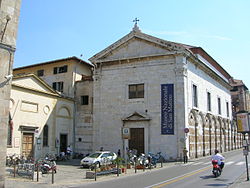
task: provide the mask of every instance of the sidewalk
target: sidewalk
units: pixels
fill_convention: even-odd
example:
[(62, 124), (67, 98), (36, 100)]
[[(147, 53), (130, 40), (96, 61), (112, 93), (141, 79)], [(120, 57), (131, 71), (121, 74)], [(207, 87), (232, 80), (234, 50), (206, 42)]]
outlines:
[[(13, 173), (12, 175), (6, 170), (6, 188), (30, 188), (34, 187), (39, 188), (53, 187), (56, 188), (63, 187), (67, 187), (96, 181), (93, 179), (86, 179), (86, 172), (89, 169), (84, 169), (79, 166), (80, 161), (75, 159), (74, 160), (66, 161), (58, 164), (58, 172), (55, 176), (54, 184), (52, 184), (52, 174), (47, 174), (39, 178), (39, 182), (36, 181), (36, 175), (34, 180), (17, 176), (16, 178), (13, 178)], [(141, 168), (141, 170), (137, 170), (137, 173), (135, 174), (135, 169), (127, 169), (126, 173), (121, 174), (117, 178), (117, 174), (113, 174), (101, 176), (97, 176), (97, 182), (113, 179), (126, 176), (133, 176), (138, 174), (147, 173), (147, 172), (161, 169), (161, 164), (158, 164), (157, 168), (149, 169), (145, 169), (145, 173)], [(247, 177), (246, 170), (234, 183), (229, 186), (229, 188), (250, 188), (250, 181), (246, 181)], [(168, 168), (175, 165), (181, 165), (183, 162), (169, 162), (167, 163), (163, 163), (163, 168)], [(193, 160), (189, 163), (195, 162), (197, 160)]]
[[(86, 179), (86, 171), (90, 171), (88, 169), (84, 169), (79, 166), (79, 160), (70, 160), (57, 165), (58, 167), (58, 171), (55, 175), (54, 178), (55, 180), (53, 185), (52, 182), (52, 174), (47, 174), (39, 177), (39, 182), (36, 181), (36, 174), (34, 180), (31, 179), (26, 177), (20, 177), (17, 175), (15, 179), (13, 176), (14, 175), (9, 173), (9, 170), (7, 170), (5, 184), (6, 188), (30, 188), (34, 187), (39, 188), (52, 187), (56, 188), (63, 187), (68, 187), (76, 185), (83, 184), (89, 182), (93, 182), (96, 180), (92, 179)], [(149, 169), (145, 169), (145, 171), (142, 170), (144, 169), (137, 169), (137, 171), (135, 174), (135, 169), (131, 168), (132, 169), (127, 169), (126, 173), (119, 174), (119, 177), (117, 177), (117, 174), (112, 174), (100, 176), (97, 176), (97, 182), (99, 182), (113, 179), (126, 176), (130, 176), (145, 173), (152, 171), (161, 169), (161, 165), (162, 164), (157, 164), (157, 168)], [(167, 168), (180, 163), (181, 162), (170, 162), (168, 163), (163, 163), (163, 167), (162, 168)]]
[(231, 188), (250, 188), (250, 181), (247, 181), (247, 175), (246, 170), (233, 184), (228, 187)]

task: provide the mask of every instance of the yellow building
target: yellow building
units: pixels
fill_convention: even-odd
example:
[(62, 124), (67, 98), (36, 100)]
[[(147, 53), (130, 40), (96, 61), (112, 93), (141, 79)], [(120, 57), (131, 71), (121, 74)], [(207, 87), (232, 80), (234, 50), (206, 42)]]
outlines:
[(17, 76), (13, 78), (10, 101), (10, 123), (8, 132), (7, 149), (7, 155), (18, 154), (26, 156), (31, 156), (37, 158), (43, 156), (47, 153), (59, 154), (60, 151), (65, 151), (68, 145), (73, 145), (73, 132), (74, 102), (72, 98), (62, 96), (36, 75), (30, 74), (29, 75)]
[[(88, 153), (92, 152), (93, 138), (92, 140), (93, 130), (92, 126), (93, 116), (92, 106), (93, 100), (93, 87), (92, 89), (93, 82), (92, 77), (93, 65), (90, 64), (76, 57), (69, 57), (67, 58), (59, 59), (51, 61), (35, 64), (14, 69), (13, 72), (14, 75), (18, 76), (30, 74), (34, 74), (49, 85), (55, 90), (62, 96), (69, 97), (74, 99), (74, 104), (73, 111), (75, 115), (73, 119), (73, 125), (71, 130), (73, 135), (72, 148), (74, 152), (84, 153)], [(57, 139), (59, 139), (59, 143), (60, 145), (63, 139), (58, 135)], [(59, 152), (64, 150), (62, 147)], [(67, 143), (72, 143), (68, 141)]]
[(54, 89), (69, 97), (74, 97), (74, 89), (75, 84), (77, 81), (81, 81), (83, 77), (92, 75), (92, 71), (91, 68), (94, 67), (90, 64), (76, 57), (70, 57), (68, 58), (58, 59), (56, 60), (35, 64), (14, 69), (13, 72), (14, 75), (34, 74), (41, 78)]

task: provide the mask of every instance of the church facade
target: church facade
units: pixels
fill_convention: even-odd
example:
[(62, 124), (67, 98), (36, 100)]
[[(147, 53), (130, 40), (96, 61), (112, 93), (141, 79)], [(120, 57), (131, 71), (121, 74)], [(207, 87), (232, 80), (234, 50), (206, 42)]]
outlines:
[(231, 77), (214, 59), (201, 48), (163, 40), (146, 34), (141, 32), (136, 23), (133, 30), (128, 34), (102, 51), (98, 53), (89, 59), (95, 66), (93, 86), (93, 150), (98, 150), (101, 146), (106, 150), (116, 151), (120, 149), (125, 157), (127, 149), (136, 149), (138, 153), (161, 152), (164, 157), (169, 160), (182, 158), (182, 152), (184, 147), (188, 148), (190, 158), (198, 157), (212, 154), (214, 149), (218, 149), (222, 152), (232, 150), (240, 147), (240, 134), (237, 133), (236, 126), (232, 123), (230, 86), (228, 81)]

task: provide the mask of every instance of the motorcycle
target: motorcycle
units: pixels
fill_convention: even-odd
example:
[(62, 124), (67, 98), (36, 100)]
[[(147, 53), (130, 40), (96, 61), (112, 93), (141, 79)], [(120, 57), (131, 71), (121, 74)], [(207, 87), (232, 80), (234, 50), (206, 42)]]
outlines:
[(220, 166), (218, 165), (218, 161), (216, 160), (212, 160), (213, 169), (212, 172), (215, 178), (219, 176), (220, 176), (222, 171)]
[(57, 171), (56, 163), (54, 158), (50, 159), (46, 157), (42, 162), (41, 166), (40, 164), (40, 169), (42, 173), (42, 174), (46, 174), (50, 171), (54, 171), (55, 174)]
[(149, 159), (145, 156), (146, 155), (142, 153), (139, 157), (138, 160), (139, 164), (144, 166), (147, 167), (149, 166)]

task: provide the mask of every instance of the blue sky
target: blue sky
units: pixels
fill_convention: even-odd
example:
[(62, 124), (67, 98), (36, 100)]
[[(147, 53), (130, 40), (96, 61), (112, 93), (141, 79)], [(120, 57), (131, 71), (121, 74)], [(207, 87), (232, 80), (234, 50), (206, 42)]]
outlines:
[(15, 56), (14, 67), (18, 67), (73, 56), (81, 57), (86, 61), (95, 54), (102, 50), (128, 33), (132, 30), (134, 24), (132, 21), (136, 16), (140, 20), (138, 24), (142, 32), (167, 40), (201, 47), (206, 51), (232, 76), (237, 79), (241, 79), (250, 88), (250, 81), (249, 75), (250, 65), (249, 59), (250, 51), (250, 0), (122, 0), (26, 0), (22, 0), (22, 4), (19, 25), (17, 44), (17, 50)]

